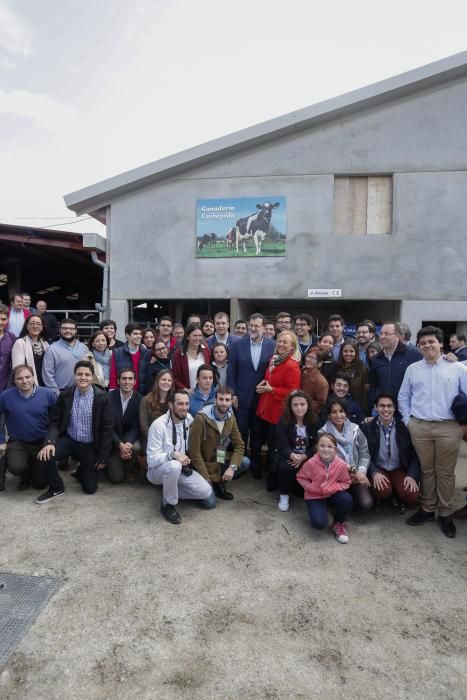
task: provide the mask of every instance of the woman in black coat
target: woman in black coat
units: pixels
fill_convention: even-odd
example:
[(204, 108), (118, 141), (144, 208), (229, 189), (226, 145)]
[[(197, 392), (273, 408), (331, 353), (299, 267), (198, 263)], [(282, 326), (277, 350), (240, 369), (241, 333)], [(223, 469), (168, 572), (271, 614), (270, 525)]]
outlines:
[(289, 393), (284, 412), (279, 422), (276, 426), (276, 437), (278, 484), (280, 497), (278, 507), (283, 512), (288, 511), (291, 491), (300, 489), (296, 479), (296, 475), (303, 463), (313, 455), (316, 432), (311, 399), (304, 391), (296, 390)]

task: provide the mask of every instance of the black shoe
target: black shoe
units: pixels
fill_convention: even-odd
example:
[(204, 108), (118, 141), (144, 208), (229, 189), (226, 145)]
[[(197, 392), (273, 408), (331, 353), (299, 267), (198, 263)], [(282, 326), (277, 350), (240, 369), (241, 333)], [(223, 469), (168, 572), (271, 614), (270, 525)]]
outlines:
[(452, 516), (438, 516), (438, 522), (441, 530), (446, 537), (451, 538), (455, 538), (456, 534), (456, 527), (452, 519)]
[(409, 517), (406, 521), (407, 524), (414, 526), (421, 525), (428, 521), (432, 521), (436, 518), (434, 512), (430, 512), (419, 509), (415, 514)]
[(50, 487), (48, 490), (37, 498), (35, 502), (40, 505), (45, 503), (53, 499), (64, 495), (64, 490), (62, 489), (55, 491)]
[(382, 508), (383, 501), (380, 499), (375, 499), (374, 501), (373, 508), (374, 512), (378, 513), (381, 512)]
[(225, 484), (222, 482), (213, 482), (212, 486), (216, 497), (222, 500), (233, 500), (234, 497), (232, 493), (226, 491)]
[(262, 479), (262, 470), (261, 466), (257, 465), (251, 464), (250, 469), (252, 473), (254, 479), (258, 480)]
[(160, 511), (167, 521), (173, 524), (181, 524), (181, 518), (174, 505), (166, 504), (161, 503)]
[(393, 506), (398, 513), (402, 515), (405, 514), (405, 506), (403, 502), (396, 496), (392, 496), (391, 498), (391, 502)]
[(21, 491), (27, 490), (29, 488), (31, 481), (30, 476), (29, 474), (25, 474), (20, 477), (20, 479), (18, 485), (18, 490)]

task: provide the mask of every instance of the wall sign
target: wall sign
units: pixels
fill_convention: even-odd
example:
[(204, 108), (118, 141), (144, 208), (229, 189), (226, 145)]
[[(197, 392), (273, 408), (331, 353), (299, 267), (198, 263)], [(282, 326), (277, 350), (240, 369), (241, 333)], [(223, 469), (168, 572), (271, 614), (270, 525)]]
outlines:
[(308, 289), (307, 294), (308, 298), (333, 298), (342, 297), (342, 291), (343, 290), (339, 289), (314, 288), (316, 289)]
[(282, 196), (267, 196), (262, 195), (254, 197), (197, 200), (196, 258), (242, 257), (259, 257), (286, 256), (286, 198)]

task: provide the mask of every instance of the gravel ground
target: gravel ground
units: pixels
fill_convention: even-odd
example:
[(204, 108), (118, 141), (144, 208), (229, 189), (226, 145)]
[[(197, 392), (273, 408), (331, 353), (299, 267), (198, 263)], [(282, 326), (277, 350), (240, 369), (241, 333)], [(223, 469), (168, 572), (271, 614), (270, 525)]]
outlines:
[[(160, 490), (143, 482), (115, 487), (103, 481), (96, 496), (85, 496), (67, 473), (65, 497), (41, 507), (34, 505), (35, 491), (16, 492), (16, 480), (10, 477), (0, 500), (1, 517), (0, 572), (56, 576), (64, 582), (0, 673), (0, 697), (25, 700), (91, 698), (371, 698), (444, 698), (464, 700), (467, 696), (466, 609), (467, 522), (459, 522), (456, 540), (445, 539), (435, 522), (411, 529), (389, 506), (381, 512), (351, 517), (349, 545), (339, 545), (329, 531), (317, 533), (308, 526), (303, 502), (295, 500), (289, 513), (278, 512), (275, 498), (248, 475), (233, 484), (234, 502), (218, 504), (216, 511), (203, 511), (192, 503), (181, 503), (182, 526), (168, 525), (159, 514)], [(464, 503), (461, 488), (467, 481), (467, 450), (464, 445), (457, 475), (456, 507)]]

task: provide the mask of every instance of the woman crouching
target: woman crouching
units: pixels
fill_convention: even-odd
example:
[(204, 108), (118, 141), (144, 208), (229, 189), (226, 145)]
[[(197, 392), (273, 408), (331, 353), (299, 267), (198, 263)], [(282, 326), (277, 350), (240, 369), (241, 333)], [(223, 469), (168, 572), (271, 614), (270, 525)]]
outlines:
[(341, 543), (347, 543), (349, 540), (346, 521), (353, 504), (352, 497), (348, 491), (351, 484), (351, 479), (348, 465), (337, 456), (337, 442), (333, 435), (321, 433), (317, 442), (317, 454), (304, 463), (296, 477), (304, 490), (304, 496), (311, 524), (315, 528), (321, 530), (327, 526), (328, 520), (327, 506), (331, 506), (334, 510), (334, 521), (331, 527), (335, 534), (336, 540)]

